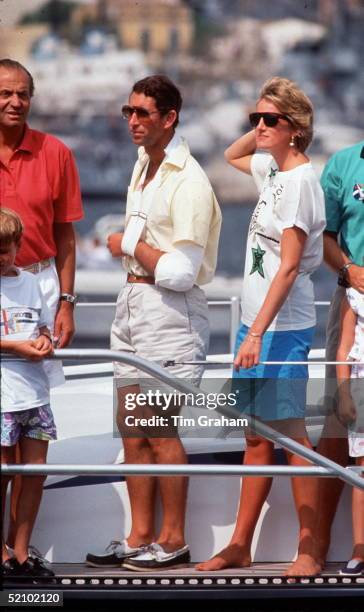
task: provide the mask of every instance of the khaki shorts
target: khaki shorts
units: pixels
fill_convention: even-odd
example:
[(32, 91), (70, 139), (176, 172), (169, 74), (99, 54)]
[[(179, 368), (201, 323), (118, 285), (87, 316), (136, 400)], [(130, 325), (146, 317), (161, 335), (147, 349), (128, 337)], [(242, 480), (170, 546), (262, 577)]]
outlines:
[[(146, 284), (136, 283), (128, 283), (122, 290), (118, 297), (115, 317), (111, 329), (111, 350), (131, 352), (138, 356), (162, 365), (168, 360), (185, 361), (205, 361), (209, 340), (208, 308), (205, 295), (199, 287), (195, 286), (187, 292), (178, 292)], [(117, 388), (132, 384), (131, 379), (140, 379), (133, 384), (150, 377), (133, 366), (114, 362), (114, 372)], [(199, 384), (205, 366), (177, 365), (167, 369), (175, 377), (188, 379), (195, 384)]]
[[(325, 411), (328, 415), (325, 420), (324, 428), (322, 433), (322, 437), (335, 438), (347, 438), (347, 429), (339, 420), (336, 413), (336, 406), (335, 397), (337, 392), (336, 365), (327, 365), (325, 369), (325, 390), (324, 405)], [(340, 332), (341, 306), (347, 290), (343, 287), (337, 286), (332, 298), (329, 310), (326, 331), (326, 361), (336, 361)]]

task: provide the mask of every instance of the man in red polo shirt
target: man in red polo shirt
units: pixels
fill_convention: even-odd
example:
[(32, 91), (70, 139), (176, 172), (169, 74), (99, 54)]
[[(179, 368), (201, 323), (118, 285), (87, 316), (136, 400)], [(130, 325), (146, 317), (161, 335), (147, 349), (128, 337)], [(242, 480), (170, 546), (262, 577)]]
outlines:
[(24, 236), (16, 260), (16, 265), (39, 274), (39, 280), (54, 319), (54, 336), (58, 349), (69, 345), (74, 332), (73, 309), (74, 305), (75, 239), (72, 223), (83, 217), (79, 180), (73, 156), (67, 147), (53, 136), (31, 129), (26, 123), (34, 88), (32, 77), (25, 67), (13, 60), (0, 60), (0, 204), (18, 213), (25, 226)]
[[(14, 60), (2, 59), (0, 63), (0, 205), (13, 210), (18, 213), (24, 223), (25, 229), (15, 263), (38, 276), (39, 284), (49, 310), (49, 324), (53, 329), (54, 342), (57, 348), (64, 348), (71, 342), (74, 332), (74, 316), (75, 237), (72, 223), (81, 219), (83, 214), (78, 174), (72, 153), (62, 142), (50, 135), (31, 129), (26, 122), (34, 89), (33, 78), (26, 68)], [(64, 382), (61, 362), (49, 361), (46, 365), (51, 387)], [(12, 528), (14, 524), (17, 493), (12, 493), (12, 520), (8, 542), (12, 544)]]

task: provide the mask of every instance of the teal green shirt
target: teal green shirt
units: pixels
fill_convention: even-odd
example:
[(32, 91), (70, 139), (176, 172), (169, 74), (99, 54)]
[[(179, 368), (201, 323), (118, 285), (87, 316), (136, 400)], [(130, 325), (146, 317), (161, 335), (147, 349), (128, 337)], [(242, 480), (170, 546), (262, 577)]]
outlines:
[(364, 140), (353, 146), (339, 151), (330, 158), (324, 169), (321, 179), (321, 183), (325, 196), (326, 215), (327, 219), (326, 231), (338, 233), (341, 247), (350, 260), (359, 265), (364, 265)]

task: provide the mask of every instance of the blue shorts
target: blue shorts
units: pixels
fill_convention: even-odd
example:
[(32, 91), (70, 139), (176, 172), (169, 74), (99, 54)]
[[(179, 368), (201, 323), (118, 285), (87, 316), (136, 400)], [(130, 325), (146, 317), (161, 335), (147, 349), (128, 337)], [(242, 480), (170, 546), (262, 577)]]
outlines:
[(5, 446), (10, 447), (15, 445), (21, 437), (27, 437), (39, 440), (48, 441), (57, 439), (56, 428), (52, 412), (49, 404), (31, 409), (11, 412), (1, 412), (1, 446)]
[[(261, 365), (248, 369), (241, 368), (233, 373), (233, 391), (238, 394), (240, 412), (255, 416), (265, 421), (295, 418), (304, 418), (306, 406), (306, 391), (308, 375), (308, 367), (304, 365), (288, 365), (284, 363), (280, 365)], [(315, 327), (299, 330), (266, 332), (262, 338), (261, 361), (307, 361), (314, 334)], [(236, 337), (235, 355), (250, 329), (246, 325), (241, 324)]]

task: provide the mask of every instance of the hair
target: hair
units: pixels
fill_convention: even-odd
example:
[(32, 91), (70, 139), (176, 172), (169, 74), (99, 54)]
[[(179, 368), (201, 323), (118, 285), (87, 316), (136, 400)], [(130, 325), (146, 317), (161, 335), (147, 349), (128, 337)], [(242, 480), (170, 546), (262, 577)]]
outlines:
[(296, 83), (285, 78), (279, 77), (274, 77), (265, 82), (260, 93), (260, 100), (263, 98), (273, 103), (281, 113), (286, 114), (289, 118), (293, 127), (300, 132), (295, 138), (295, 144), (298, 150), (303, 153), (307, 148), (312, 140), (313, 134), (313, 104), (306, 94), (300, 89)]
[(13, 242), (18, 245), (22, 236), (24, 229), (23, 223), (18, 215), (13, 211), (9, 209), (1, 207), (0, 210), (0, 239), (2, 247), (7, 247)]
[(145, 96), (154, 97), (158, 111), (163, 114), (171, 110), (176, 110), (177, 116), (173, 125), (174, 129), (179, 124), (179, 114), (182, 104), (182, 97), (180, 91), (172, 81), (166, 75), (151, 75), (153, 76), (146, 77), (136, 82), (131, 91), (137, 93), (143, 93)]
[(34, 82), (33, 78), (30, 72), (19, 62), (11, 59), (5, 58), (4, 59), (0, 59), (0, 68), (3, 68), (11, 70), (21, 70), (27, 74), (29, 81), (29, 87), (30, 97), (32, 97), (35, 89)]

